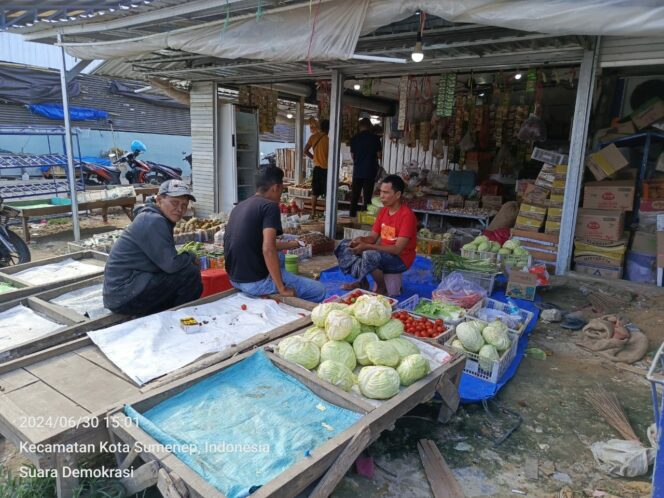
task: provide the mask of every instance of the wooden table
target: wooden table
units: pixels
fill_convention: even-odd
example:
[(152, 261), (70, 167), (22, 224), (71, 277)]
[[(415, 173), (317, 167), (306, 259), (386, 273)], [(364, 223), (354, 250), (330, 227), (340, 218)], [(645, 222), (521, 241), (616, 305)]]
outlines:
[[(16, 359), (0, 366), (0, 433), (22, 450), (21, 454), (43, 469), (75, 468), (78, 460), (88, 454), (99, 453), (99, 446), (110, 439), (105, 417), (109, 410), (122, 406), (130, 399), (163, 386), (243, 352), (272, 341), (311, 324), (310, 315), (262, 334), (257, 335), (222, 351), (201, 357), (193, 363), (139, 388), (119, 369), (115, 366), (87, 336)], [(57, 488), (59, 498), (70, 498), (79, 481), (75, 476), (64, 478), (58, 471)], [(181, 306), (191, 306), (215, 301), (238, 292), (231, 290)], [(314, 304), (295, 298), (277, 298), (282, 302), (305, 309), (312, 309)], [(72, 443), (73, 447), (52, 446), (48, 445)], [(92, 452), (80, 451), (92, 445)]]
[(134, 189), (136, 196), (142, 195), (143, 199), (143, 203), (145, 203), (147, 196), (154, 195), (158, 193), (160, 186), (136, 186), (135, 184)]
[[(29, 204), (18, 202), (9, 204), (14, 208), (18, 210), (22, 219), (22, 224), (25, 242), (30, 243), (30, 234), (28, 221), (30, 217), (71, 213), (71, 204), (65, 205), (53, 205), (46, 207), (40, 207), (30, 208)], [(101, 209), (103, 220), (106, 224), (107, 220), (108, 208), (113, 207), (121, 207), (130, 220), (133, 220), (133, 209), (136, 202), (136, 197), (126, 197), (122, 198), (81, 203), (78, 204), (79, 211), (85, 211), (95, 209)]]

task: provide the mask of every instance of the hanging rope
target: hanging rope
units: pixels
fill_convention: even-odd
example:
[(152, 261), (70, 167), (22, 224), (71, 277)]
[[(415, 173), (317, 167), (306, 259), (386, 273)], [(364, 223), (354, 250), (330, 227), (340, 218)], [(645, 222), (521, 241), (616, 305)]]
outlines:
[(263, 14), (263, 0), (258, 0), (258, 3), (256, 15), (256, 19), (259, 21)]
[(230, 7), (229, 0), (226, 0), (226, 15), (222, 31), (222, 35), (225, 33), (229, 24), (230, 14)]
[(316, 26), (320, 11), (321, 0), (319, 0), (316, 8), (316, 12), (313, 19), (312, 26), (307, 55), (307, 62), (308, 74), (313, 74), (311, 63), (311, 50), (313, 42)]

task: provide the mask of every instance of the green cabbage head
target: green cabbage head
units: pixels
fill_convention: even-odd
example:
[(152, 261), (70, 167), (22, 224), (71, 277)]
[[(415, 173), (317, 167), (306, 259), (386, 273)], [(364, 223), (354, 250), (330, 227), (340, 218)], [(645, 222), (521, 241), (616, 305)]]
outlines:
[(348, 343), (344, 341), (336, 341), (332, 340), (324, 344), (320, 352), (321, 361), (331, 360), (344, 364), (351, 372), (356, 366), (356, 357), (352, 346)]
[(457, 337), (461, 342), (466, 350), (476, 353), (478, 352), (484, 343), (481, 332), (484, 326), (481, 322), (475, 321), (467, 321), (459, 324), (456, 328), (456, 333)]
[(399, 363), (400, 357), (397, 349), (386, 341), (374, 341), (368, 343), (365, 348), (367, 356), (372, 364), (392, 367), (396, 367)]
[(286, 349), (290, 344), (304, 340), (302, 335), (297, 335), (295, 336), (290, 336), (283, 339), (278, 345), (278, 351), (279, 355), (283, 356)]
[(497, 351), (503, 351), (509, 348), (511, 344), (508, 334), (507, 326), (498, 320), (495, 320), (483, 329), (482, 336), (486, 343), (494, 346)]
[(401, 320), (394, 319), (390, 319), (386, 324), (377, 327), (377, 334), (381, 340), (385, 340), (392, 339), (396, 338), (402, 335), (404, 331), (404, 326)]
[(430, 370), (430, 366), (429, 361), (420, 354), (415, 354), (404, 357), (397, 369), (397, 373), (399, 374), (401, 385), (408, 386), (427, 375)]
[(348, 305), (341, 303), (336, 303), (322, 303), (318, 305), (312, 310), (311, 317), (313, 322), (317, 327), (324, 328), (325, 326), (325, 321), (330, 311), (335, 310), (347, 310), (349, 309)]
[(352, 308), (353, 313), (359, 322), (367, 325), (380, 326), (386, 323), (390, 320), (392, 310), (388, 300), (381, 296), (362, 295), (357, 299)]
[(302, 336), (303, 339), (312, 341), (320, 348), (329, 340), (324, 329), (317, 327), (310, 327)]
[(395, 347), (401, 359), (405, 358), (407, 356), (421, 353), (418, 347), (410, 341), (402, 337), (398, 337), (393, 339), (387, 340), (386, 343), (390, 344)]
[(451, 347), (464, 351), (465, 351), (465, 347), (464, 349), (463, 344), (459, 339), (454, 339), (451, 344)]
[(399, 393), (400, 383), (399, 373), (393, 368), (382, 366), (366, 366), (361, 369), (358, 378), (358, 384), (361, 392), (365, 397), (373, 399), (388, 399)]
[(362, 365), (370, 365), (371, 363), (367, 355), (366, 350), (367, 345), (372, 342), (376, 342), (380, 340), (376, 334), (372, 332), (368, 332), (359, 335), (353, 343), (353, 347), (358, 363)]
[(347, 338), (349, 335), (359, 333), (360, 329), (360, 324), (354, 317), (340, 310), (333, 310), (329, 312), (325, 321), (325, 330), (330, 340), (341, 341)]
[(321, 379), (334, 385), (346, 391), (350, 391), (356, 379), (351, 370), (345, 365), (339, 362), (331, 360), (326, 360), (321, 362), (317, 370), (317, 376)]
[(282, 355), (286, 360), (296, 363), (310, 370), (315, 368), (318, 366), (320, 359), (320, 350), (312, 341), (304, 340), (300, 340), (298, 341), (291, 341), (285, 346)]
[(480, 368), (486, 371), (491, 371), (495, 361), (499, 361), (500, 357), (496, 349), (493, 345), (488, 344), (481, 347), (479, 354), (479, 364)]

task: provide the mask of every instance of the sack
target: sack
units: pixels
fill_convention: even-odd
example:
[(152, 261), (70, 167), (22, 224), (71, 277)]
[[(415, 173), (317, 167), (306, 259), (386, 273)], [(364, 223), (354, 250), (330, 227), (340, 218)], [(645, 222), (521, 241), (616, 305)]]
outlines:
[(654, 461), (656, 451), (652, 448), (646, 448), (639, 441), (614, 439), (604, 442), (598, 442), (591, 445), (591, 451), (601, 470), (609, 474), (626, 477), (633, 477), (642, 475), (647, 473), (649, 465)]
[(455, 271), (443, 279), (437, 288), (432, 294), (432, 300), (450, 303), (468, 309), (487, 296), (487, 291), (478, 284), (467, 280), (464, 277), (460, 272)]
[(514, 226), (519, 210), (517, 202), (511, 201), (503, 204), (500, 209), (487, 228), (488, 230), (493, 231), (503, 228), (510, 228)]

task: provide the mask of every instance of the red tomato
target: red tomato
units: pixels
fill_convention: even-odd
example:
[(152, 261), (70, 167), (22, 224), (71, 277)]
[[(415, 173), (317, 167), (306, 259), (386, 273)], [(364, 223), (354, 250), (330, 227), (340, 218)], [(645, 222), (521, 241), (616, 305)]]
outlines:
[(246, 304), (242, 304), (241, 307), (241, 308), (243, 311), (247, 310), (247, 306)]
[(441, 325), (443, 324), (443, 320), (441, 319), (436, 319), (435, 322), (436, 325)]

